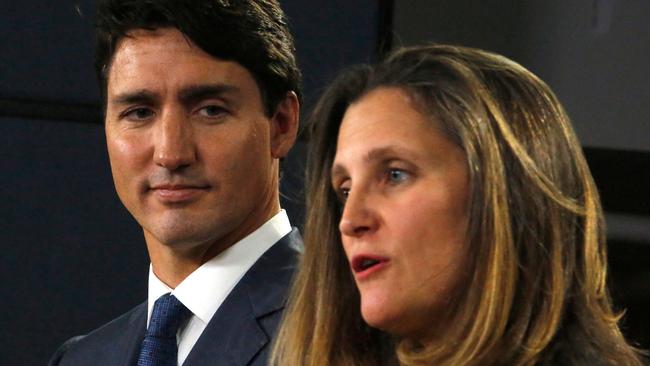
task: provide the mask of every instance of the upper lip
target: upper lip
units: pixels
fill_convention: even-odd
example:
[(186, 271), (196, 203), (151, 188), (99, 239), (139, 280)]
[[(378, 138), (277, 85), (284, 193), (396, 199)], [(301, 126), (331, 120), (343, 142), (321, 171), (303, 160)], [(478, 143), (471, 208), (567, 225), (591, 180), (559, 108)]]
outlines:
[(374, 265), (383, 262), (389, 261), (389, 258), (373, 254), (360, 254), (354, 256), (350, 262), (352, 270), (356, 273), (361, 272)]

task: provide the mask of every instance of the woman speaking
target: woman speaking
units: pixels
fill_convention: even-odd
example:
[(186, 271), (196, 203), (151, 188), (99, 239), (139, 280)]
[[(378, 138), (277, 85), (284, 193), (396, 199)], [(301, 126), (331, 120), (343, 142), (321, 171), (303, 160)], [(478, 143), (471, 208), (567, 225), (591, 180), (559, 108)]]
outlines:
[(401, 49), (376, 66), (359, 66), (344, 73), (325, 91), (312, 116), (311, 150), (308, 162), (308, 205), (304, 253), (271, 362), (281, 365), (642, 365), (636, 350), (627, 344), (619, 329), (606, 286), (606, 252), (603, 216), (596, 188), (567, 115), (547, 85), (523, 67), (499, 55), (475, 49), (438, 45)]

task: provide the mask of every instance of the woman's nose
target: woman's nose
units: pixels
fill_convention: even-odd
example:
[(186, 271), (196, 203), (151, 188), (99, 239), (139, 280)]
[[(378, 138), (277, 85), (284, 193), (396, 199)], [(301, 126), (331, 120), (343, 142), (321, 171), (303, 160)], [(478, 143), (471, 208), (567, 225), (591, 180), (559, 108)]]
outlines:
[(377, 212), (370, 202), (370, 196), (363, 192), (349, 192), (343, 211), (339, 225), (339, 229), (342, 235), (356, 237), (368, 234), (373, 232), (377, 229), (378, 223)]

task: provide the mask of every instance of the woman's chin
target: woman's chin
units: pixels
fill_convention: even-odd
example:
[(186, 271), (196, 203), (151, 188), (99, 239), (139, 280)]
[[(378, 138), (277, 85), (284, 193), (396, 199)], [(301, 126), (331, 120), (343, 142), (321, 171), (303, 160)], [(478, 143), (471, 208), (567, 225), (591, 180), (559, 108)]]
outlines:
[(395, 336), (408, 336), (409, 333), (407, 323), (404, 318), (398, 313), (388, 311), (387, 307), (378, 306), (374, 307), (366, 306), (367, 307), (362, 306), (361, 312), (364, 320), (369, 326)]
[(423, 335), (431, 333), (432, 320), (425, 316), (426, 312), (415, 312), (400, 308), (390, 307), (391, 303), (381, 302), (364, 302), (362, 299), (361, 308), (361, 314), (365, 322), (371, 327), (400, 338), (407, 338), (418, 341), (429, 337)]

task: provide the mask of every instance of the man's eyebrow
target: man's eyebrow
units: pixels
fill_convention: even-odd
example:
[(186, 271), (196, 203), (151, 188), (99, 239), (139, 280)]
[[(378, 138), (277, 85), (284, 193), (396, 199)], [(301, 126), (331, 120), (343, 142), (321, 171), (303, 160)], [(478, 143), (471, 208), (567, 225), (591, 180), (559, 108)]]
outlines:
[[(233, 85), (227, 84), (202, 84), (198, 85), (191, 85), (180, 90), (178, 99), (185, 104), (190, 104), (209, 97), (216, 97), (231, 94), (236, 94), (242, 92), (239, 88)], [(159, 94), (150, 90), (142, 89), (141, 90), (131, 91), (120, 93), (110, 98), (112, 104), (124, 105), (135, 104), (151, 104), (161, 98)]]
[(208, 84), (192, 85), (181, 89), (178, 96), (180, 101), (185, 104), (191, 104), (200, 100), (212, 97), (219, 97), (230, 94), (237, 94), (241, 92), (239, 88), (230, 84), (220, 84)]
[(150, 104), (160, 98), (158, 94), (149, 90), (143, 89), (130, 92), (126, 92), (118, 94), (111, 98), (109, 98), (112, 104), (124, 105), (131, 104)]

